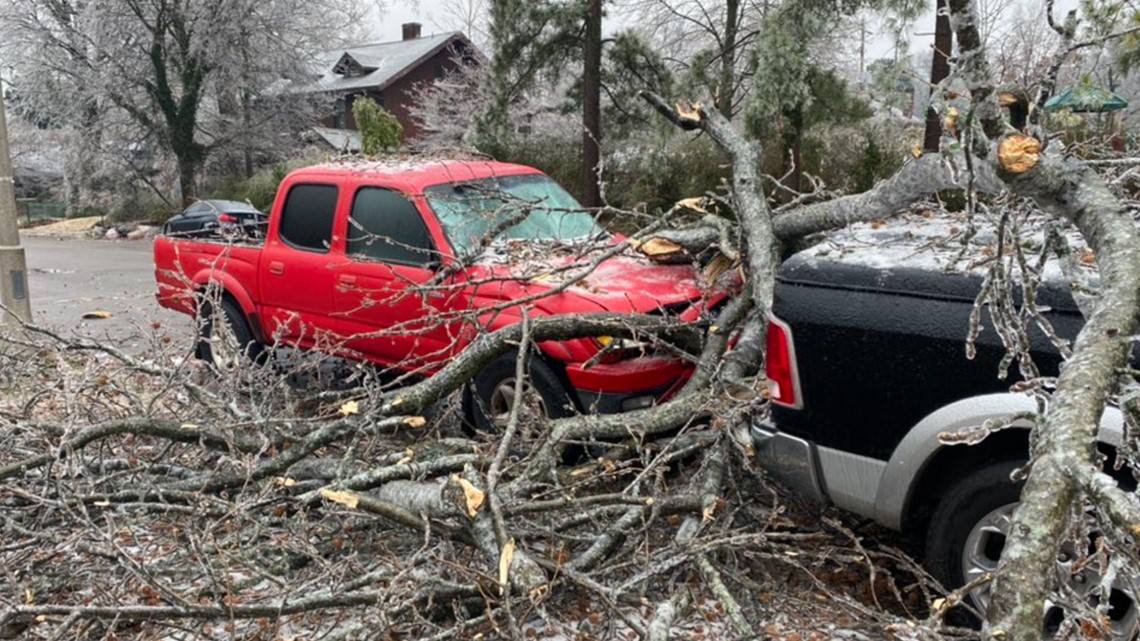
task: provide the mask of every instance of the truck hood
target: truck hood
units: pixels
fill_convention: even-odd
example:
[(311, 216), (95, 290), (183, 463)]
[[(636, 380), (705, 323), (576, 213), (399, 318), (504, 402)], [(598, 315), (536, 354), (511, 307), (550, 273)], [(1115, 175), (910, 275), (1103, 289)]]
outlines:
[[(475, 286), (478, 297), (505, 301), (550, 294), (535, 301), (535, 306), (550, 314), (592, 313), (596, 312), (631, 313), (680, 312), (679, 307), (701, 299), (709, 289), (699, 272), (690, 265), (663, 265), (635, 255), (621, 255), (605, 260), (591, 269), (595, 256), (582, 257), (558, 256), (517, 260), (505, 260), (500, 256), (485, 258), (468, 270), (469, 281)], [(583, 275), (581, 279), (555, 294), (550, 292)]]

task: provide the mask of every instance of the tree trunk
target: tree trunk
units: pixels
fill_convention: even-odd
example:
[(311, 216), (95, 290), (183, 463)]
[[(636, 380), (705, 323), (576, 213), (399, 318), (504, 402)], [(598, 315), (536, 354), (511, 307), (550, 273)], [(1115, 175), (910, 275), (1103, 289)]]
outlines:
[(191, 202), (197, 197), (196, 180), (196, 174), (198, 162), (194, 154), (176, 151), (176, 159), (178, 167), (179, 187), (182, 204), (185, 205)]
[(725, 118), (731, 120), (733, 116), (733, 105), (735, 82), (736, 40), (739, 26), (740, 8), (740, 0), (726, 0), (726, 18), (721, 59), (721, 68), (718, 91), (716, 97), (716, 107)]
[(602, 0), (588, 0), (588, 10), (585, 22), (583, 78), (583, 168), (584, 178), (583, 205), (593, 208), (602, 206), (599, 182), (601, 127), (600, 98), (602, 33)]
[[(951, 50), (953, 35), (948, 12), (947, 0), (937, 0), (935, 38), (930, 80), (931, 84), (930, 95), (933, 99), (940, 83), (949, 75), (949, 66), (948, 55)], [(937, 153), (939, 149), (939, 143), (941, 135), (941, 125), (939, 115), (931, 103), (926, 110), (926, 114), (923, 151), (927, 153)]]

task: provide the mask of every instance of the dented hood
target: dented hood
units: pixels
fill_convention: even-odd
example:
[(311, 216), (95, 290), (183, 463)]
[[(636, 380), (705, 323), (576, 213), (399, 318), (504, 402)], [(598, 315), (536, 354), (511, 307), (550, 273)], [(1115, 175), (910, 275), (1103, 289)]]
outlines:
[[(534, 302), (534, 306), (551, 314), (606, 312), (617, 313), (651, 313), (663, 309), (676, 310), (677, 306), (701, 299), (709, 289), (699, 272), (690, 265), (660, 265), (638, 255), (622, 254), (605, 260), (596, 266), (591, 266), (598, 256), (510, 259), (499, 256), (486, 258), (475, 265), (469, 273), (470, 282), (476, 287), (476, 295), (501, 301), (522, 299), (534, 296), (544, 296)], [(576, 283), (565, 285), (579, 277)]]

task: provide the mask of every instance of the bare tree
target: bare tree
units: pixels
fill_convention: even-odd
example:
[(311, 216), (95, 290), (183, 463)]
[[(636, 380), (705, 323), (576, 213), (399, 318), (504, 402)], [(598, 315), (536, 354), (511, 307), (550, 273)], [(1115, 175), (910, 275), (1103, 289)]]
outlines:
[[(129, 0), (101, 3), (16, 0), (3, 7), (4, 43), (16, 74), (12, 79), (29, 110), (60, 127), (73, 127), (86, 139), (103, 128), (108, 119), (128, 122), (154, 148), (174, 159), (182, 198), (195, 195), (197, 173), (214, 150), (247, 130), (266, 116), (253, 114), (255, 102), (261, 107), (275, 105), (275, 113), (305, 104), (281, 95), (288, 83), (307, 80), (308, 56), (351, 34), (360, 12), (355, 0), (313, 2), (221, 0), (152, 3)], [(240, 114), (234, 127), (208, 117), (209, 112), (221, 113), (231, 110)], [(105, 132), (107, 146), (126, 146), (117, 133)]]

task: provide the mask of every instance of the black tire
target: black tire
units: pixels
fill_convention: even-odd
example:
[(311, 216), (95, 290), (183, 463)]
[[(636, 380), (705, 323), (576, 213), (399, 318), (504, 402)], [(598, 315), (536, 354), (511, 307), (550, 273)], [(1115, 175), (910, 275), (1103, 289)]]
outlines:
[[(1010, 474), (1024, 462), (1018, 461), (1005, 461), (991, 464), (974, 471), (945, 490), (933, 513), (926, 537), (926, 567), (948, 589), (956, 589), (966, 583), (963, 560), (970, 534), (983, 519), (1004, 507), (1018, 502), (1023, 483), (1010, 481)], [(965, 608), (960, 607), (948, 614), (947, 622), (957, 625), (977, 627), (981, 622)], [(994, 537), (983, 547), (985, 558), (996, 558), (1004, 544), (1004, 537)]]
[[(496, 398), (495, 391), (503, 387), (513, 387), (516, 370), (517, 352), (511, 351), (499, 357), (486, 366), (475, 378), (463, 395), (464, 413), (469, 423), (476, 431), (493, 433), (501, 430), (503, 426), (494, 420), (495, 409), (503, 409), (502, 398)], [(539, 355), (533, 354), (527, 360), (527, 370), (529, 385), (540, 397), (546, 416), (550, 418), (561, 418), (574, 414), (574, 405), (558, 375)]]
[(223, 298), (216, 307), (212, 301), (204, 299), (199, 302), (198, 327), (199, 335), (196, 353), (198, 357), (220, 372), (227, 373), (249, 363), (259, 364), (263, 362), (265, 353), (264, 346), (256, 340), (245, 315), (238, 305), (229, 298)]

